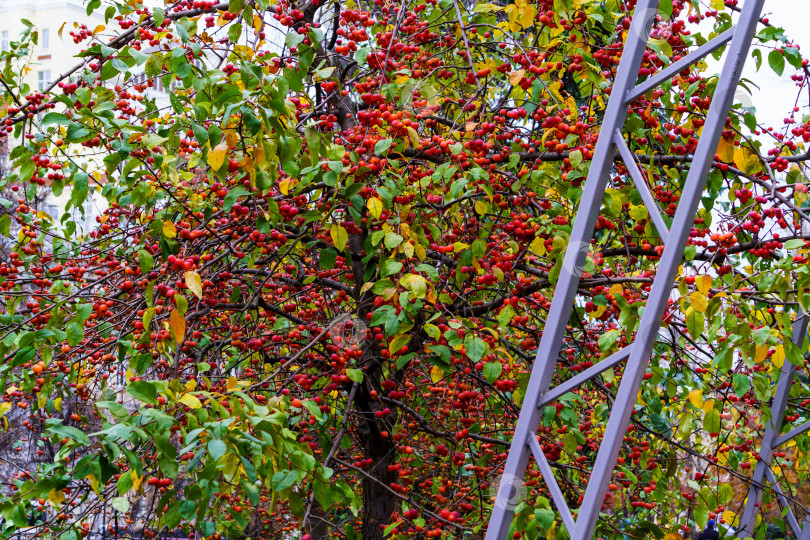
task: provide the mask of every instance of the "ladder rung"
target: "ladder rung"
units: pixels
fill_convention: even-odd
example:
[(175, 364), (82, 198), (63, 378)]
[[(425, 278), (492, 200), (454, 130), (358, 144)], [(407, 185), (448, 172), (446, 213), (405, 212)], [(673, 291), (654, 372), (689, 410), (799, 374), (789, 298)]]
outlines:
[(528, 440), (528, 444), (532, 452), (533, 456), (548, 487), (553, 500), (558, 511), (570, 535), (572, 535), (575, 527), (575, 522), (568, 506), (564, 498), (557, 482), (535, 435), (531, 435)]
[(776, 448), (809, 430), (810, 430), (810, 421), (807, 421), (789, 432), (779, 437), (775, 440), (773, 444), (773, 448)]
[(631, 350), (631, 344), (605, 359), (581, 372), (575, 376), (556, 387), (551, 389), (543, 395), (538, 403), (539, 408), (557, 399), (566, 393), (576, 388), (600, 374), (606, 370), (613, 367), (628, 357)]
[(664, 243), (665, 243), (669, 234), (669, 230), (667, 225), (645, 179), (640, 170), (622, 135), (621, 131), (618, 130), (614, 135), (614, 141), (618, 151), (640, 195), (643, 202), (647, 209), (655, 227)]
[(647, 92), (658, 86), (692, 64), (696, 63), (731, 40), (736, 29), (732, 27), (686, 56), (671, 64), (666, 68), (652, 76), (629, 91), (625, 98), (625, 103), (628, 104)]

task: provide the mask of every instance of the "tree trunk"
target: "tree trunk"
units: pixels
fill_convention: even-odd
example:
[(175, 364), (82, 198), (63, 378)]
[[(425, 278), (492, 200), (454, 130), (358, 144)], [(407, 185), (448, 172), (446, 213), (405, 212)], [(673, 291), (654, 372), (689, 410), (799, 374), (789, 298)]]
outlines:
[(374, 465), (367, 471), (375, 480), (364, 476), (363, 485), (363, 540), (384, 540), (384, 527), (390, 522), (392, 514), (398, 509), (399, 499), (392, 494), (389, 488), (391, 483), (397, 481), (397, 475), (395, 471), (389, 471), (388, 466), (394, 463), (395, 457), (395, 451), (393, 447), (384, 453), (376, 455), (369, 453), (368, 457), (374, 459)]

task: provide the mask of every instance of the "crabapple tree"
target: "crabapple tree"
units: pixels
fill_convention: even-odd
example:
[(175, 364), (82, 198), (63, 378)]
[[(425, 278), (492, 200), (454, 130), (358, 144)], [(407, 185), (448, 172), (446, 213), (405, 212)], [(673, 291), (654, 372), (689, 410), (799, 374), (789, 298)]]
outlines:
[[(60, 35), (82, 46), (75, 64), (44, 90), (25, 83), (39, 31), (32, 24), (2, 52), (2, 134), (12, 148), (0, 219), (9, 249), (0, 262), (0, 348), (4, 422), (0, 498), (3, 536), (31, 526), (37, 538), (132, 537), (357, 539), (482, 538), (523, 395), (626, 36), (633, 31), (634, 0), (510, 0), (489, 2), (376, 0), (177, 0), (154, 7), (138, 0), (88, 0), (85, 5), (106, 17), (104, 26), (64, 25)], [(807, 63), (785, 33), (762, 18), (751, 62), (795, 82), (797, 101), (785, 104), (784, 124), (758, 118), (744, 80), (724, 133), (605, 505), (599, 536), (680, 534), (715, 518), (725, 527), (737, 521), (780, 367), (787, 361), (805, 369), (804, 349), (791, 344), (790, 323), (810, 301), (810, 269), (807, 258)], [(620, 159), (615, 163), (554, 378), (559, 383), (605, 358), (632, 339), (664, 246), (651, 221), (651, 211), (673, 216), (717, 80), (711, 57), (632, 103), (624, 134), (658, 207), (647, 209)], [(620, 366), (544, 408), (538, 435), (566, 499), (575, 507), (581, 498), (621, 373)], [(733, 25), (738, 1), (661, 0), (639, 78), (644, 79)], [(530, 467), (516, 509), (512, 538), (566, 537), (538, 471)], [(788, 504), (804, 517), (809, 440), (800, 438), (774, 458), (792, 480), (783, 486)], [(807, 421), (808, 380), (799, 376), (789, 403), (787, 427)], [(57, 216), (38, 211), (32, 202), (44, 188), (66, 201)], [(780, 505), (766, 490), (762, 524), (784, 527)], [(94, 208), (92, 228), (77, 222)]]

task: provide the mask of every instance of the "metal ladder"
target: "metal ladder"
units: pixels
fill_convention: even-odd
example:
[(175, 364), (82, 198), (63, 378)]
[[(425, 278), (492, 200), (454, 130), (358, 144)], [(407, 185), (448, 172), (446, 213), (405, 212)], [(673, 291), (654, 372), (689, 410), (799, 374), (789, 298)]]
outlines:
[[(639, 0), (636, 6), (588, 175), (539, 347), (537, 353), (486, 534), (486, 540), (504, 540), (510, 529), (515, 507), (520, 500), (523, 479), (530, 457), (535, 460), (563, 523), (573, 540), (592, 539), (606, 493), (662, 320), (693, 222), (756, 28), (765, 0), (746, 0), (735, 26), (639, 84), (637, 79), (650, 31), (658, 11), (658, 0)], [(554, 388), (549, 389), (610, 173), (617, 155), (624, 163), (665, 246), (635, 339), (630, 345)], [(629, 107), (632, 102), (728, 43), (726, 57), (672, 224), (669, 230), (622, 134)], [(543, 406), (624, 361), (627, 361), (590, 478), (576, 520), (564, 498), (536, 436)], [(772, 408), (772, 420), (767, 427), (745, 510), (740, 520), (739, 535), (744, 537), (752, 534), (762, 490), (762, 481), (766, 476), (783, 504), (787, 503), (770, 468), (774, 448), (810, 429), (810, 421), (783, 436), (779, 435), (796, 366), (787, 361), (783, 365)], [(807, 331), (808, 319), (804, 314), (793, 323), (794, 342), (801, 346)], [(797, 536), (804, 540), (810, 540), (810, 523), (803, 530), (790, 512), (787, 518)]]

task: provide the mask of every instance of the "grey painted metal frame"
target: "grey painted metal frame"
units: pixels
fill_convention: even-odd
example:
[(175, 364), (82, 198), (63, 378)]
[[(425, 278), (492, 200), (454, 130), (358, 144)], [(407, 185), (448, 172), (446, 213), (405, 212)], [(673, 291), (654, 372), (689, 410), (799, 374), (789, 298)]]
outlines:
[[(759, 508), (762, 492), (761, 484), (766, 476), (781, 503), (787, 510), (786, 520), (797, 537), (802, 538), (806, 535), (810, 539), (810, 527), (806, 523), (803, 529), (796, 518), (771, 469), (774, 450), (789, 440), (803, 433), (810, 423), (806, 423), (783, 436), (779, 436), (783, 424), (788, 400), (795, 375), (796, 367), (793, 363), (785, 361), (780, 371), (780, 376), (771, 407), (771, 418), (767, 425), (760, 444), (759, 458), (754, 471), (745, 509), (740, 519), (738, 537), (752, 536)], [(802, 349), (808, 329), (808, 315), (804, 314), (794, 322), (792, 327), (793, 335), (792, 342)]]
[[(694, 218), (755, 30), (765, 0), (747, 0), (741, 11), (737, 26), (721, 35), (670, 67), (637, 86), (636, 82), (651, 28), (657, 14), (658, 0), (638, 0), (601, 129), (603, 134), (598, 140), (547, 319), (501, 480), (485, 540), (504, 540), (509, 530), (516, 505), (520, 502), (522, 481), (529, 459), (533, 455), (572, 539), (585, 540), (593, 536), (605, 495), (653, 347)], [(548, 391), (552, 379), (608, 180), (617, 151), (625, 162), (660, 235), (667, 241), (634, 342), (624, 350), (573, 378), (558, 389)], [(637, 98), (730, 41), (727, 55), (671, 228), (667, 227), (639, 171), (621, 135), (630, 104)], [(536, 437), (543, 405), (619, 363), (625, 356), (628, 360), (578, 516), (575, 520), (563, 497)]]

